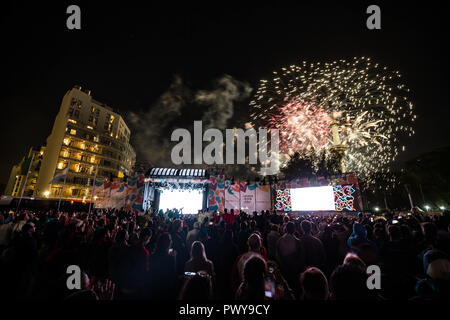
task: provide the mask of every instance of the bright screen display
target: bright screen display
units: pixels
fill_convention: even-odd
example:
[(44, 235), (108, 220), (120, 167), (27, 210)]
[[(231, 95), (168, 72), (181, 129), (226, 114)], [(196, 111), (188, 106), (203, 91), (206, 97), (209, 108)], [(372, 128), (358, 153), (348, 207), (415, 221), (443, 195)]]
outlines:
[(331, 186), (320, 186), (322, 187), (298, 188), (290, 189), (290, 193), (291, 201), (292, 211), (335, 211), (335, 203), (333, 187)]
[(161, 190), (160, 196), (159, 209), (162, 209), (164, 211), (176, 208), (179, 210), (183, 208), (182, 213), (185, 214), (196, 214), (202, 209), (203, 199), (203, 195), (202, 191), (172, 190)]

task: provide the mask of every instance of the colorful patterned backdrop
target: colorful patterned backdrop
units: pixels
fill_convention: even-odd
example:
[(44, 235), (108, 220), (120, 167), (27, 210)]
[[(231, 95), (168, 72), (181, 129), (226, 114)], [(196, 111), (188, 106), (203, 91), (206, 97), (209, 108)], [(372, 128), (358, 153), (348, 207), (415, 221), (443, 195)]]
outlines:
[(356, 191), (354, 185), (335, 185), (334, 187), (333, 185), (333, 189), (335, 200), (335, 207), (336, 211), (344, 211), (342, 210), (351, 211), (355, 211), (354, 201), (355, 199), (353, 195)]
[(114, 208), (119, 209), (123, 208), (126, 210), (133, 210), (139, 212), (143, 212), (143, 206), (142, 208), (145, 183), (145, 175), (133, 173), (127, 178), (127, 181), (121, 181), (117, 178), (113, 178), (112, 181), (108, 179), (104, 180), (96, 181), (93, 193), (94, 195), (94, 208)]
[(224, 198), (225, 186), (225, 175), (211, 175), (210, 178), (208, 196), (208, 206), (211, 211), (215, 211), (224, 212), (225, 196)]
[(230, 180), (226, 180), (224, 175), (210, 175), (208, 198), (208, 206), (211, 211), (216, 211), (223, 212), (225, 208), (230, 209), (239, 209), (239, 207), (244, 211), (250, 213), (254, 211), (269, 210), (271, 209), (270, 191), (270, 186), (266, 185), (261, 182), (254, 182), (249, 184), (245, 181), (236, 181), (233, 185)]
[(275, 206), (275, 210), (284, 211), (290, 211), (292, 210), (291, 203), (290, 189), (278, 189), (277, 191), (276, 189)]

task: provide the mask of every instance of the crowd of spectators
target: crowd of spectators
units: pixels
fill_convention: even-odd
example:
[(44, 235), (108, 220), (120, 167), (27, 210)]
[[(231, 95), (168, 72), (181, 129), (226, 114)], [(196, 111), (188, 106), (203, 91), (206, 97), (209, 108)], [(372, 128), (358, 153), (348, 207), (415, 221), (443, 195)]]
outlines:
[[(205, 211), (197, 215), (182, 215), (176, 210), (139, 214), (115, 209), (111, 210), (94, 210), (89, 214), (85, 212), (57, 212), (50, 210), (13, 212), (5, 211), (0, 214), (0, 297), (8, 299), (45, 299), (61, 300), (86, 299), (123, 300), (147, 299), (216, 300), (225, 299), (248, 300), (370, 300), (410, 299), (419, 300), (449, 299), (450, 285), (449, 260), (450, 250), (449, 239), (450, 228), (448, 212), (441, 215), (427, 215), (416, 213), (361, 213), (357, 214), (335, 213), (287, 214), (268, 211), (251, 213), (227, 211), (223, 213)], [(81, 289), (71, 290), (67, 287), (68, 266), (77, 265), (82, 271)], [(381, 273), (380, 289), (370, 290), (367, 285), (367, 266), (377, 265)]]

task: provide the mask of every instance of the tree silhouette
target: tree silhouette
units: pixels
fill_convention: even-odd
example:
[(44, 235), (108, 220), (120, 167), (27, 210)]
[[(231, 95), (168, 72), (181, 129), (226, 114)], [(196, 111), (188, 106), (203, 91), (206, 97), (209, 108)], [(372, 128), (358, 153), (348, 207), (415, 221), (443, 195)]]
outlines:
[(328, 177), (334, 175), (339, 174), (339, 167), (338, 160), (334, 157), (323, 153), (313, 156), (307, 156), (295, 153), (290, 159), (286, 165), (280, 170), (284, 175), (286, 179), (320, 177), (318, 176)]

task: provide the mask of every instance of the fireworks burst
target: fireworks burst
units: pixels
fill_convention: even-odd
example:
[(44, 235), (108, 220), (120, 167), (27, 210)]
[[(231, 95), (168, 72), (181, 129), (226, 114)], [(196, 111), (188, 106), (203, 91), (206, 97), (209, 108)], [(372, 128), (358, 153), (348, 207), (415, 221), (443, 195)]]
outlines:
[[(274, 72), (271, 80), (262, 80), (251, 104), (252, 108), (251, 120), (253, 125), (280, 129), (280, 148), (285, 155), (291, 155), (296, 152), (309, 156), (329, 151), (332, 145), (338, 143), (347, 147), (344, 157), (347, 172), (355, 172), (365, 181), (370, 184), (371, 178), (374, 174), (388, 174), (390, 165), (398, 156), (399, 150), (404, 149), (400, 144), (402, 138), (414, 135), (412, 124), (416, 117), (413, 112), (413, 105), (408, 99), (406, 86), (400, 83), (401, 74), (397, 71), (391, 71), (364, 57), (359, 58), (355, 57), (352, 61), (342, 60), (326, 63), (310, 63), (304, 62), (299, 66), (293, 65), (278, 72)], [(333, 137), (331, 127), (332, 122), (337, 123), (339, 142)]]
[(324, 110), (311, 104), (302, 104), (294, 101), (291, 101), (279, 108), (279, 113), (270, 118), (269, 123), (269, 127), (279, 129), (280, 135), (280, 140), (285, 142), (280, 145), (282, 151), (289, 155), (293, 155), (297, 149), (303, 150), (304, 153), (313, 153), (324, 148), (328, 143), (328, 135), (331, 118), (329, 114)]

